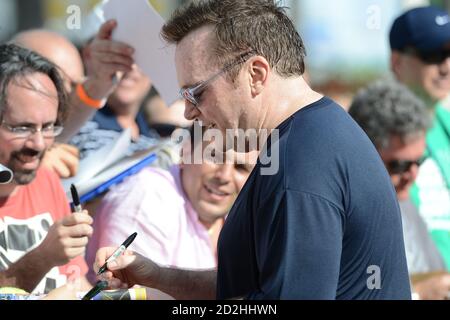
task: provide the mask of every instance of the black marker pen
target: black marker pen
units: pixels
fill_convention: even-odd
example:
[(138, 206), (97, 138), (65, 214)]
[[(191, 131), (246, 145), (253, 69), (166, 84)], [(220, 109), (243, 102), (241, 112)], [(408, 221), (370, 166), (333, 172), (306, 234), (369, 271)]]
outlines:
[(122, 254), (126, 249), (134, 240), (137, 235), (137, 233), (135, 232), (127, 238), (119, 248), (115, 250), (113, 254), (107, 259), (105, 263), (99, 270), (97, 274), (98, 276), (107, 270), (107, 263), (112, 261), (114, 260)]

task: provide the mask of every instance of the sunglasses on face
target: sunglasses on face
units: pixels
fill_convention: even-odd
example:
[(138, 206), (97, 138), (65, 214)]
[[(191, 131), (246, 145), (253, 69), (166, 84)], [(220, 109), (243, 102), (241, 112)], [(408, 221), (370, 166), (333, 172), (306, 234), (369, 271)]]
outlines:
[(433, 64), (438, 65), (443, 63), (446, 59), (450, 58), (450, 49), (442, 49), (430, 52), (423, 53), (413, 48), (409, 48), (405, 50), (406, 55), (407, 54), (413, 55), (417, 57), (423, 62), (426, 64), (433, 65)]
[(197, 107), (199, 104), (200, 97), (203, 92), (206, 88), (209, 85), (215, 80), (225, 73), (230, 69), (238, 64), (246, 62), (253, 54), (254, 56), (254, 51), (249, 51), (239, 56), (237, 59), (226, 65), (218, 72), (206, 80), (199, 83), (193, 86), (185, 88), (180, 89), (179, 93), (182, 99), (186, 100), (193, 105)]
[(421, 157), (420, 159), (416, 160), (393, 160), (387, 163), (387, 168), (390, 174), (402, 174), (411, 170), (412, 166), (415, 165), (419, 167), (424, 163), (427, 158), (428, 157)]

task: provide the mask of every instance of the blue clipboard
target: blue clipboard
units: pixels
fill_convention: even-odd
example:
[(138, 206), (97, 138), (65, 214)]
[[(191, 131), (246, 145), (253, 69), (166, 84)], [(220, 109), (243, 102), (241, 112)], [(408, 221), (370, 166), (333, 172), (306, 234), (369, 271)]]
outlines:
[(80, 203), (84, 203), (100, 195), (108, 190), (112, 186), (116, 184), (120, 183), (127, 177), (135, 174), (144, 168), (152, 163), (157, 159), (157, 156), (154, 152), (126, 170), (120, 173), (109, 180), (98, 186), (96, 188), (81, 196), (80, 197)]

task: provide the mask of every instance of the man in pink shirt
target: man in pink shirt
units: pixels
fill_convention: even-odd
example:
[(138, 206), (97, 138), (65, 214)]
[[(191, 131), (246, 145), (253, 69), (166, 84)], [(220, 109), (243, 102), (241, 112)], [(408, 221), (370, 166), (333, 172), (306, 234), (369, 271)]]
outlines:
[[(139, 233), (130, 248), (162, 265), (191, 269), (208, 269), (217, 267), (216, 250), (217, 240), (225, 217), (256, 163), (257, 153), (255, 151), (248, 154), (232, 153), (233, 161), (225, 161), (217, 164), (205, 159), (199, 164), (184, 163), (171, 167), (169, 171), (157, 168), (146, 168), (114, 188), (106, 195), (95, 217), (93, 237), (88, 246), (86, 259), (89, 265), (93, 265), (96, 252), (99, 248), (107, 246), (118, 246), (133, 232)], [(192, 139), (183, 148), (183, 160), (187, 154), (192, 155), (200, 144)], [(96, 277), (91, 269), (89, 278), (93, 283)], [(202, 152), (208, 145), (203, 143)], [(192, 150), (191, 145), (196, 146)]]

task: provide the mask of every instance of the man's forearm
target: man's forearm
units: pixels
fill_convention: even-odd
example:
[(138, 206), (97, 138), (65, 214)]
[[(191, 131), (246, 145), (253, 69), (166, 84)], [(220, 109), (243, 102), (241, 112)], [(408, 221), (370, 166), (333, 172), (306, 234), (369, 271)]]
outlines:
[(156, 288), (168, 294), (176, 299), (183, 300), (194, 299), (211, 300), (216, 298), (216, 284), (217, 270), (207, 270), (195, 271), (161, 267), (156, 283), (148, 283), (147, 286)]
[(96, 110), (92, 108), (85, 105), (77, 100), (76, 104), (72, 104), (66, 120), (64, 123), (64, 129), (62, 133), (58, 136), (56, 140), (61, 143), (66, 143), (70, 141), (70, 139), (78, 133), (83, 125), (93, 117), (96, 111)]
[[(70, 93), (70, 109), (66, 120), (64, 123), (64, 131), (57, 138), (57, 142), (63, 143), (67, 143), (72, 137), (78, 133), (80, 129), (86, 122), (92, 118), (97, 110), (83, 103), (78, 96), (75, 89)], [(83, 86), (87, 94), (93, 99), (100, 100), (108, 96), (112, 88), (112, 84), (94, 78), (90, 79), (83, 83)]]
[(28, 292), (32, 292), (35, 288), (48, 272), (51, 268), (46, 258), (39, 255), (39, 252), (35, 249), (26, 254), (16, 262), (11, 265), (7, 270), (3, 271), (1, 276), (8, 286), (20, 288)]

